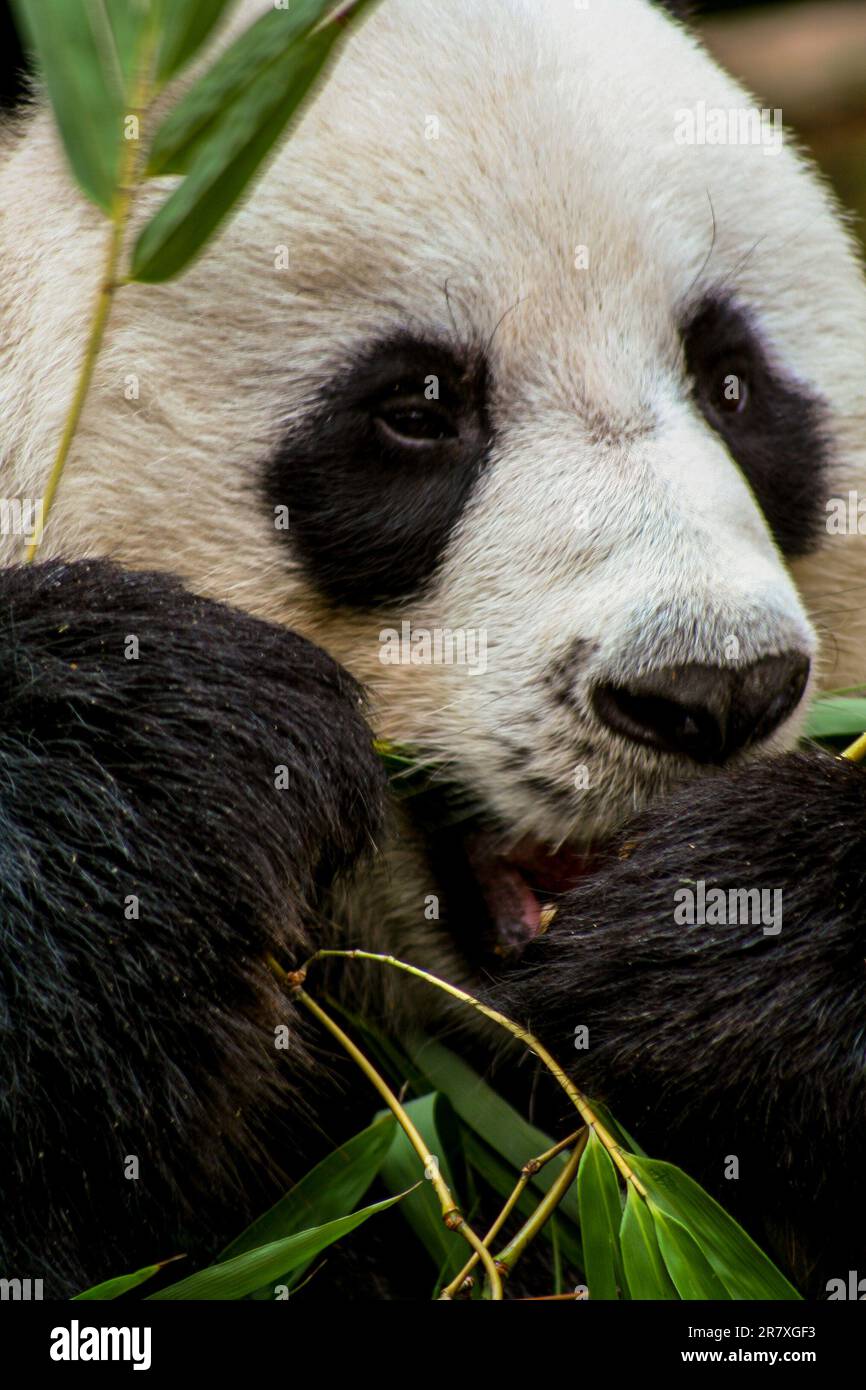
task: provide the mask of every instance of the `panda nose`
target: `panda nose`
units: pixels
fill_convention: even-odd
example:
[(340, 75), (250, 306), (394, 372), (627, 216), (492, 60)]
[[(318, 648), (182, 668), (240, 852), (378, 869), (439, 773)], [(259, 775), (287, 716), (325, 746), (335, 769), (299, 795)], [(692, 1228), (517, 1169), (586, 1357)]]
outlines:
[(597, 684), (590, 699), (597, 716), (609, 729), (633, 741), (665, 751), (684, 754), (701, 763), (723, 763), (739, 749), (769, 736), (794, 710), (803, 696), (809, 677), (810, 659), (799, 653), (788, 653), (762, 659), (746, 667), (718, 667), (695, 664), (661, 668), (622, 684)]

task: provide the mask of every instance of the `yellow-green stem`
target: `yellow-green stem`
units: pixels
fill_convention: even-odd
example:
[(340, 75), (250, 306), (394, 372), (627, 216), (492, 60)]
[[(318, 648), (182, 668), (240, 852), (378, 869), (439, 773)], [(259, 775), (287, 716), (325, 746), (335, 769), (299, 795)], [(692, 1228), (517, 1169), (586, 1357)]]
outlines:
[(866, 732), (845, 749), (841, 756), (849, 760), (857, 762), (866, 759)]
[(495, 1262), (500, 1271), (510, 1273), (530, 1242), (538, 1235), (565, 1195), (575, 1178), (581, 1158), (587, 1143), (589, 1131), (584, 1128), (565, 1164), (533, 1213), (504, 1249), (495, 1258)]
[[(522, 1172), (509, 1198), (483, 1239), (483, 1247), (488, 1250), (518, 1201), (530, 1179), (528, 1173)], [(476, 1250), (454, 1279), (442, 1290), (439, 1296), (440, 1301), (450, 1301), (458, 1294), (480, 1258), (480, 1254)]]
[(317, 960), (327, 958), (358, 959), (383, 964), (410, 974), (468, 1004), (487, 1018), (504, 1028), (530, 1048), (551, 1072), (569, 1097), (586, 1125), (592, 1128), (626, 1181), (631, 1183), (641, 1197), (646, 1197), (647, 1190), (625, 1159), (618, 1144), (593, 1111), (587, 1100), (571, 1081), (542, 1043), (532, 1034), (499, 1012), (482, 1003), (473, 996), (428, 972), (391, 956), (359, 950), (322, 949), (311, 957), (302, 970)]
[(28, 564), (34, 560), (69, 456), (91, 385), (119, 279), (119, 269), (132, 202), (138, 181), (139, 159), (142, 142), (141, 118), (150, 96), (151, 74), (156, 48), (157, 33), (153, 25), (149, 27), (138, 71), (130, 113), (139, 116), (137, 139), (124, 140), (120, 162), (118, 186), (113, 201), (110, 218), (110, 231), (101, 281), (77, 383), (42, 499), (41, 523), (37, 535), (26, 548), (25, 559)]
[(290, 982), (292, 997), (302, 1004), (339, 1043), (360, 1068), (391, 1110), (422, 1162), (425, 1174), (432, 1183), (439, 1200), (445, 1225), (463, 1237), (482, 1261), (492, 1290), (491, 1297), (496, 1301), (502, 1300), (502, 1287), (500, 1275), (489, 1252), (463, 1216), (440, 1172), (438, 1162), (428, 1149), (420, 1133), (388, 1084), (364, 1054), (344, 1031), (296, 981), (304, 972), (289, 977), (272, 958), (270, 964), (280, 978)]
[(446, 1224), (454, 1213), (459, 1214), (459, 1209), (422, 1137), (408, 1114), (384, 1079), (356, 1044), (304, 989), (296, 986), (292, 991), (293, 997), (305, 1007), (325, 1027), (357, 1064), (391, 1110), (421, 1160), (437, 1194)]
[[(484, 1244), (488, 1249), (516, 1205), (533, 1176), (539, 1172), (548, 1162), (575, 1143), (585, 1131), (581, 1129), (565, 1138), (543, 1154), (529, 1160), (524, 1164), (517, 1182), (505, 1205), (484, 1238)], [(462, 1270), (440, 1294), (440, 1299), (444, 1300), (454, 1298), (478, 1261), (478, 1255), (474, 1253)]]

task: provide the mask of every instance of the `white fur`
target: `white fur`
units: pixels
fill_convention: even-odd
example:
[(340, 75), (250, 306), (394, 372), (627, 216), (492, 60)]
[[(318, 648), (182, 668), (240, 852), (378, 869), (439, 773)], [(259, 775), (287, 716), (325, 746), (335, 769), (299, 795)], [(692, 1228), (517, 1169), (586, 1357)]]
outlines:
[[(864, 395), (866, 295), (855, 250), (822, 183), (789, 146), (770, 158), (759, 147), (687, 147), (672, 139), (677, 108), (752, 105), (687, 31), (641, 0), (593, 0), (587, 11), (563, 0), (385, 0), (352, 40), (321, 95), (274, 159), (242, 211), (183, 279), (120, 291), (94, 388), (41, 553), (115, 555), (126, 565), (177, 569), (198, 590), (302, 629), (331, 650), (370, 686), (379, 731), (461, 771), (514, 830), (552, 841), (603, 833), (670, 779), (670, 761), (607, 736), (588, 711), (585, 686), (598, 671), (681, 661), (717, 661), (730, 634), (745, 658), (821, 642), (820, 679), (826, 688), (864, 679), (866, 552), (862, 537), (828, 537), (821, 554), (787, 571), (744, 480), (720, 441), (683, 398), (675, 312), (691, 291), (724, 283), (752, 310), (781, 365), (830, 402), (837, 467), (827, 495), (866, 487)], [(462, 336), (490, 344), (497, 453), (452, 540), (440, 574), (424, 601), (375, 615), (330, 612), (270, 528), (255, 491), (263, 459), (297, 419), (340, 351), (399, 325), (452, 334), (454, 322)], [(0, 173), (2, 437), (6, 496), (40, 496), (75, 380), (106, 228), (70, 185), (48, 116), (38, 113), (12, 143)], [(380, 628), (409, 617), (415, 625), (487, 630), (488, 670), (476, 676), (457, 666), (383, 668), (378, 658)], [(590, 789), (574, 792), (572, 814), (556, 815), (504, 762), (509, 738), (533, 748), (533, 772), (568, 791), (576, 764), (588, 764)], [(549, 669), (576, 637), (598, 646), (577, 684), (577, 713), (550, 699)], [(770, 752), (797, 736), (799, 714), (771, 742)], [(123, 399), (127, 373), (141, 380), (140, 401)], [(274, 270), (274, 248), (289, 246), (290, 270)], [(575, 246), (589, 247), (590, 269), (574, 269)], [(440, 118), (439, 140), (424, 138), (429, 115)], [(413, 891), (419, 904), (426, 885), (416, 872)], [(165, 186), (143, 199), (142, 217)]]

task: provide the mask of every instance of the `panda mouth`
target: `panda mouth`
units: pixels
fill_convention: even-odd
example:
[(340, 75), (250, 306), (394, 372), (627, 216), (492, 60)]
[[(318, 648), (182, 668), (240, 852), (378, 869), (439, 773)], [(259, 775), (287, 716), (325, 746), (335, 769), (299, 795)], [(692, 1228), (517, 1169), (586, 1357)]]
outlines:
[(511, 959), (519, 957), (531, 941), (545, 932), (556, 915), (558, 899), (596, 868), (602, 856), (598, 850), (576, 850), (565, 848), (556, 851), (525, 838), (507, 853), (503, 853), (499, 837), (481, 831), (464, 838), (464, 853), (485, 908), (485, 946), (494, 956)]
[(481, 968), (519, 959), (529, 944), (546, 931), (555, 917), (561, 897), (599, 867), (611, 854), (611, 841), (552, 846), (530, 836), (516, 839), (468, 785), (415, 772), (408, 756), (401, 757), (405, 766), (392, 770), (392, 787), (426, 845), (428, 860), (438, 889), (436, 919), (447, 929), (464, 958), (471, 964)]
[(447, 827), (424, 827), (433, 873), (444, 894), (443, 919), (464, 955), (477, 966), (519, 959), (529, 944), (548, 929), (556, 914), (560, 898), (600, 865), (605, 857), (605, 846), (552, 848), (528, 837), (510, 843), (500, 830), (478, 817)]

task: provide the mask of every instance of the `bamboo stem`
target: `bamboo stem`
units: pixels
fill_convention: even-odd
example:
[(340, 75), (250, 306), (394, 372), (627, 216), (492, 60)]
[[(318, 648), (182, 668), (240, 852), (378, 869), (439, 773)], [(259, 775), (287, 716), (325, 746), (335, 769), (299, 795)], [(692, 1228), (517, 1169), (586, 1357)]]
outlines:
[(305, 1007), (325, 1027), (357, 1064), (391, 1110), (419, 1157), (439, 1199), (445, 1224), (450, 1226), (453, 1215), (460, 1215), (458, 1206), (440, 1173), (438, 1164), (430, 1153), (422, 1137), (408, 1114), (384, 1079), (343, 1029), (299, 985), (292, 989), (292, 996)]
[[(543, 1154), (529, 1160), (523, 1165), (517, 1182), (504, 1207), (484, 1238), (484, 1245), (489, 1248), (516, 1205), (532, 1178), (551, 1160), (577, 1141), (585, 1131), (581, 1129), (568, 1136)], [(440, 1300), (450, 1299), (456, 1296), (477, 1262), (478, 1255), (474, 1253), (462, 1270), (440, 1294)]]
[(862, 761), (866, 756), (866, 733), (864, 733), (843, 751), (841, 755), (844, 758), (856, 762)]
[(287, 974), (272, 959), (271, 964), (280, 978), (290, 984), (293, 998), (300, 1002), (339, 1043), (358, 1066), (388, 1105), (422, 1162), (425, 1175), (432, 1183), (440, 1203), (444, 1225), (464, 1238), (484, 1265), (490, 1285), (492, 1299), (500, 1302), (502, 1298), (502, 1285), (500, 1275), (490, 1253), (462, 1214), (440, 1172), (438, 1162), (428, 1149), (420, 1133), (390, 1087), (365, 1055), (344, 1031), (301, 986), (304, 971)]
[(518, 1260), (528, 1245), (540, 1232), (547, 1221), (551, 1217), (575, 1178), (589, 1135), (588, 1129), (584, 1128), (565, 1164), (533, 1213), (504, 1249), (495, 1258), (495, 1262), (501, 1273), (510, 1274)]
[[(119, 284), (119, 268), (134, 196), (138, 186), (141, 164), (142, 133), (140, 124), (137, 139), (124, 139), (116, 189), (110, 215), (110, 231), (101, 281), (76, 386), (43, 496), (41, 522), (37, 534), (25, 550), (25, 563), (34, 561), (65, 468), (91, 386), (97, 360), (101, 349), (115, 294)], [(149, 100), (157, 36), (155, 26), (151, 25), (147, 33), (130, 106), (130, 114), (141, 116)]]
[(647, 1190), (625, 1159), (618, 1144), (594, 1112), (583, 1094), (577, 1089), (542, 1043), (532, 1034), (499, 1012), (482, 1003), (467, 992), (418, 967), (413, 966), (389, 955), (358, 950), (322, 949), (312, 955), (299, 974), (304, 975), (308, 967), (317, 960), (328, 958), (356, 959), (370, 961), (396, 968), (440, 989), (467, 1004), (526, 1044), (550, 1071), (569, 1097), (585, 1124), (593, 1129), (626, 1182), (630, 1182), (641, 1197), (647, 1197)]

